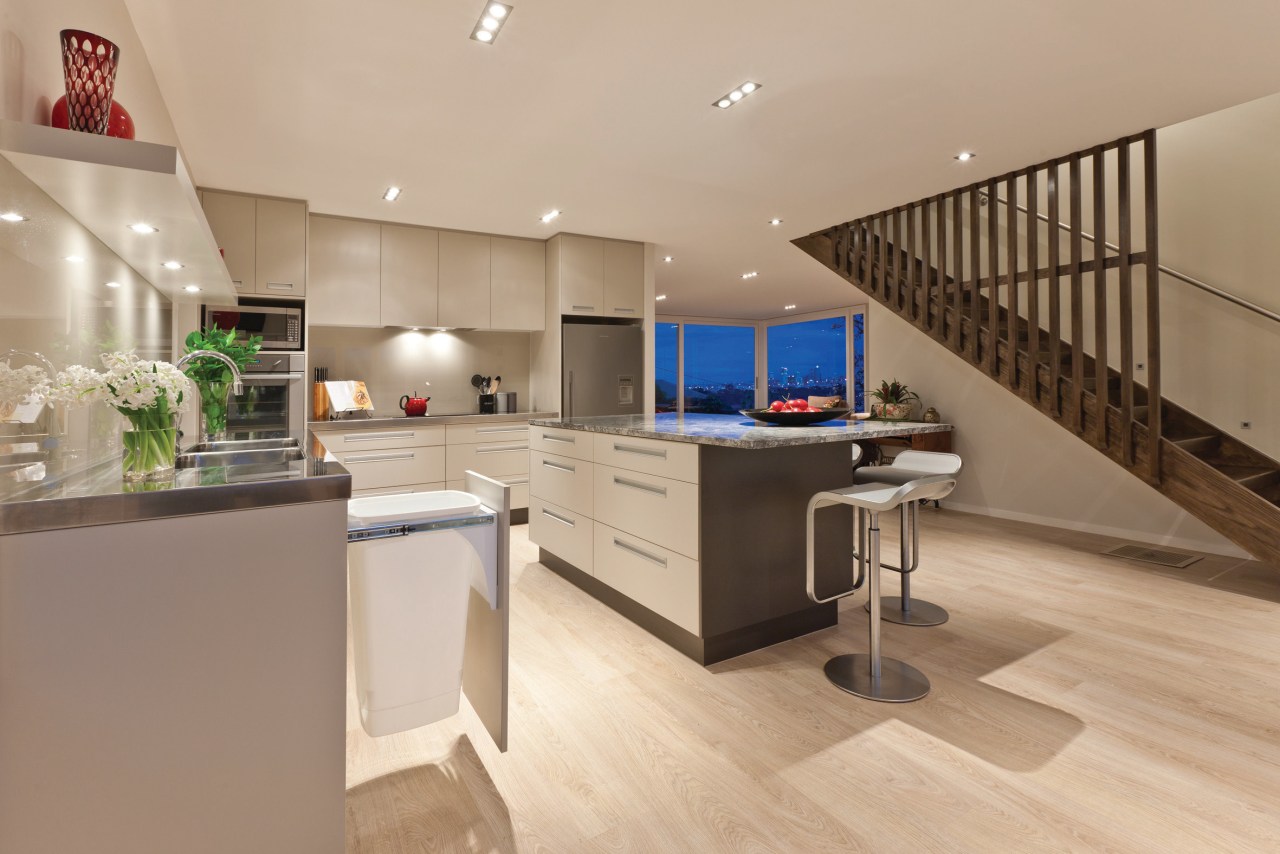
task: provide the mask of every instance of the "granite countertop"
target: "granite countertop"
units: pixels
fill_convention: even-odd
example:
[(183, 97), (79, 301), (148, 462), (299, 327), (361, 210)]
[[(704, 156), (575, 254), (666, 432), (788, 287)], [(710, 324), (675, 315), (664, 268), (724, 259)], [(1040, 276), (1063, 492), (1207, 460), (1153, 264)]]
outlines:
[(283, 505), (347, 499), (351, 496), (351, 476), (340, 463), (325, 460), (324, 447), (310, 435), (305, 443), (306, 459), (277, 464), (178, 469), (170, 482), (127, 484), (122, 480), (120, 459), (112, 459), (85, 469), (73, 460), (52, 459), (4, 474), (0, 487), (0, 535), (74, 528)]
[(926, 433), (952, 431), (952, 425), (917, 422), (847, 421), (839, 419), (803, 427), (790, 427), (765, 424), (741, 415), (724, 415), (663, 413), (654, 416), (642, 415), (605, 416), (563, 419), (553, 418), (535, 418), (530, 421), (533, 425), (747, 449), (760, 449), (835, 442), (843, 442)]
[(308, 428), (315, 432), (341, 431), (371, 429), (391, 429), (422, 426), (512, 421), (526, 421), (536, 418), (553, 418), (557, 416), (557, 412), (547, 411), (485, 414), (429, 415), (418, 417), (411, 417), (402, 415), (370, 418), (355, 417), (339, 420), (313, 421), (308, 423)]

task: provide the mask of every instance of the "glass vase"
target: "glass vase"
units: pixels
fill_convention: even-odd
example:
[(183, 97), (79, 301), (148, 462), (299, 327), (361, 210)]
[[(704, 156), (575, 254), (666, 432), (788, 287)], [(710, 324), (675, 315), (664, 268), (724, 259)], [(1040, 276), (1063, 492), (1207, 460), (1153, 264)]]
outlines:
[(115, 44), (99, 35), (69, 28), (60, 32), (67, 101), (68, 125), (70, 129), (105, 135), (108, 129), (116, 74), (121, 52)]
[(204, 442), (224, 441), (227, 437), (228, 400), (231, 384), (226, 382), (200, 382), (198, 386), (201, 409), (201, 434)]
[(170, 426), (125, 430), (122, 437), (124, 450), (122, 468), (123, 479), (129, 483), (165, 481), (174, 478), (177, 440), (177, 428), (170, 418)]

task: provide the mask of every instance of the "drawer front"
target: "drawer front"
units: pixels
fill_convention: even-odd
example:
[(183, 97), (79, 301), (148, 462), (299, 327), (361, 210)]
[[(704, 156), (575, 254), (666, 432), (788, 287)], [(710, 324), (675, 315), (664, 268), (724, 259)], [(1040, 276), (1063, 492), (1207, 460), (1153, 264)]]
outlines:
[(441, 445), (432, 447), (395, 449), (374, 451), (350, 451), (334, 452), (334, 456), (352, 474), (352, 489), (375, 489), (416, 484), (436, 483), (445, 481), (445, 447)]
[(587, 516), (532, 496), (529, 505), (529, 540), (588, 574), (593, 574), (593, 521)]
[(328, 450), (336, 454), (345, 451), (368, 451), (443, 445), (445, 441), (445, 426), (413, 428), (377, 430), (329, 431), (317, 431), (316, 435)]
[(443, 482), (432, 483), (414, 484), (406, 486), (361, 489), (352, 491), (352, 497), (364, 497), (378, 495), (394, 495), (446, 490), (445, 489), (454, 487), (448, 486)]
[(449, 444), (446, 452), (448, 480), (462, 479), (467, 470), (494, 477), (505, 475), (523, 475), (529, 472), (529, 446), (526, 440), (463, 445)]
[(696, 484), (699, 478), (698, 461), (699, 448), (697, 444), (630, 437), (597, 432), (594, 436), (594, 462), (615, 467), (675, 479)]
[(685, 482), (597, 464), (595, 472), (594, 518), (605, 524), (697, 560), (699, 555), (699, 486)]
[(701, 635), (699, 562), (680, 554), (596, 521), (594, 528), (594, 575), (603, 582), (633, 600), (695, 635)]
[[(529, 504), (529, 487), (527, 474), (506, 476), (496, 476), (492, 478), (510, 486), (510, 498), (512, 510), (528, 508)], [(465, 491), (465, 480), (450, 480), (447, 487), (452, 490)]]
[(537, 497), (586, 516), (591, 516), (593, 511), (593, 464), (578, 459), (531, 451), (529, 464), (530, 494)]
[(527, 442), (530, 434), (530, 427), (527, 422), (513, 421), (492, 423), (446, 425), (446, 436), (448, 445), (496, 442), (508, 443), (513, 442)]
[(531, 426), (530, 439), (530, 446), (532, 450), (589, 461), (593, 461), (593, 434), (585, 431)]

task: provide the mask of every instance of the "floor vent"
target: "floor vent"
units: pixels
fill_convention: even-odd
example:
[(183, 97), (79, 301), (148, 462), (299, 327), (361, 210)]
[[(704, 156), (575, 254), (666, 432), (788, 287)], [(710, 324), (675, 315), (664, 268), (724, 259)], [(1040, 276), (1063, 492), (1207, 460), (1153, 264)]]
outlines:
[(1201, 556), (1155, 548), (1148, 546), (1132, 544), (1126, 544), (1104, 552), (1102, 554), (1151, 563), (1169, 567), (1184, 568), (1200, 560)]

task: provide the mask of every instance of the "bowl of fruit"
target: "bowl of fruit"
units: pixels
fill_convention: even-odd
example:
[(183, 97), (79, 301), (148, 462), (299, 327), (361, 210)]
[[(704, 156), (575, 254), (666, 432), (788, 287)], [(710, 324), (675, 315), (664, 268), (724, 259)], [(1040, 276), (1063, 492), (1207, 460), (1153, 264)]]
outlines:
[(791, 400), (774, 400), (768, 408), (751, 410), (740, 410), (741, 414), (760, 422), (783, 426), (804, 426), (832, 420), (845, 415), (850, 411), (847, 407), (839, 407), (834, 404), (823, 407), (812, 406), (805, 398)]

